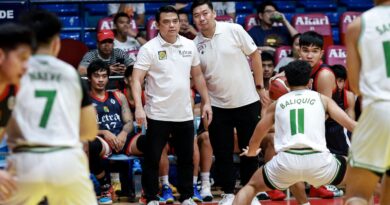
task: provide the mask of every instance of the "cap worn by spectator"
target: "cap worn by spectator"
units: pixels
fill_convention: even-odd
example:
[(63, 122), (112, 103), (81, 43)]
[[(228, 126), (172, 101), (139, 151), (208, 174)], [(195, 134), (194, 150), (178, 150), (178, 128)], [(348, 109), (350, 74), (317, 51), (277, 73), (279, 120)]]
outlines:
[(114, 33), (110, 30), (100, 30), (97, 36), (98, 43), (99, 42), (109, 39), (114, 40)]

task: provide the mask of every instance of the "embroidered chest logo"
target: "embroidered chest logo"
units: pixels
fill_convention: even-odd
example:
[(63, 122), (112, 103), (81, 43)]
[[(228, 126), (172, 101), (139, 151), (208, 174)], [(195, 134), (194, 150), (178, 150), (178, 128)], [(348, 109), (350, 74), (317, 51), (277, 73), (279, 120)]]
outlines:
[(108, 112), (106, 113), (110, 112), (108, 106), (104, 106), (103, 108), (104, 112)]
[(159, 60), (166, 60), (167, 59), (167, 55), (166, 51), (158, 51), (158, 54)]
[(204, 54), (205, 53), (206, 45), (207, 44), (201, 43), (197, 45), (198, 52), (201, 54)]
[(111, 104), (115, 104), (116, 103), (114, 99), (110, 99)]
[(191, 57), (192, 55), (192, 51), (179, 50), (179, 54), (183, 57)]

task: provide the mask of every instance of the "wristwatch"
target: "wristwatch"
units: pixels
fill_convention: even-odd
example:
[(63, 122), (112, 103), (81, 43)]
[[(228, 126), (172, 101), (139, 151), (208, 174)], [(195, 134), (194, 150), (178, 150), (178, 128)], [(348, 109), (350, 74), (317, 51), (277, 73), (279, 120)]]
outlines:
[(260, 85), (256, 85), (256, 90), (259, 90), (264, 89), (264, 86), (259, 84)]

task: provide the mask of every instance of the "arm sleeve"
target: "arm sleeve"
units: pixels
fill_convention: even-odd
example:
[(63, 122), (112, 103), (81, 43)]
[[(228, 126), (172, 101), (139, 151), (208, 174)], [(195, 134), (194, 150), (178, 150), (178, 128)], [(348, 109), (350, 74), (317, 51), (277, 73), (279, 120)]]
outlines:
[(79, 76), (80, 84), (81, 85), (82, 97), (81, 106), (82, 108), (87, 106), (91, 105), (91, 101), (88, 93), (88, 87), (86, 82)]
[(135, 8), (136, 12), (136, 14), (144, 14), (145, 12), (145, 4), (143, 3), (137, 3), (135, 6), (136, 10)]
[(235, 24), (234, 25), (234, 34), (237, 38), (239, 40), (238, 44), (239, 43), (241, 50), (246, 54), (244, 55), (249, 55), (253, 53), (256, 49), (257, 51), (257, 47), (250, 35), (245, 31), (241, 25)]
[(144, 45), (140, 50), (137, 56), (137, 59), (134, 65), (135, 70), (136, 69), (139, 69), (147, 71), (149, 70), (152, 64), (152, 58), (145, 47)]

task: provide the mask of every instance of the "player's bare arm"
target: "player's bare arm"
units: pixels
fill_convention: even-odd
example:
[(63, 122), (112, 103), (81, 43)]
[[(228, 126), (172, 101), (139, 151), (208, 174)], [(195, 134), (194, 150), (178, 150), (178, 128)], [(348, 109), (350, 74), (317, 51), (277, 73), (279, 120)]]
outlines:
[(330, 98), (326, 96), (321, 94), (321, 98), (325, 109), (332, 119), (333, 119), (344, 127), (348, 130), (352, 132), (357, 123), (348, 116), (345, 111), (344, 111)]
[(354, 120), (356, 119), (355, 110), (355, 96), (352, 92), (348, 91), (347, 90), (347, 95), (348, 107), (345, 111), (350, 118)]
[(256, 153), (260, 146), (261, 142), (266, 135), (268, 134), (269, 130), (273, 127), (274, 123), (276, 104), (276, 102), (273, 102), (267, 109), (264, 116), (257, 125), (253, 134), (249, 142), (249, 148), (247, 156), (254, 156), (258, 155)]
[(208, 125), (211, 123), (212, 119), (212, 113), (210, 101), (208, 94), (208, 93), (205, 80), (202, 72), (201, 69), (200, 65), (196, 65), (198, 66), (193, 66), (191, 69), (191, 75), (196, 88), (200, 94), (201, 96), (203, 108), (202, 106), (202, 118), (204, 118), (206, 117), (208, 121)]
[(134, 69), (132, 75), (132, 83), (131, 87), (135, 105), (135, 119), (138, 125), (146, 124), (146, 116), (145, 112), (143, 108), (141, 96), (142, 94), (142, 86), (144, 82), (144, 78), (145, 78), (147, 72), (143, 70), (135, 68)]
[(325, 69), (319, 72), (321, 73), (318, 74), (317, 87), (317, 92), (318, 92), (331, 98), (332, 96), (333, 91), (336, 87), (336, 80), (334, 74), (330, 71)]
[(357, 17), (353, 22), (348, 25), (347, 30), (346, 36), (349, 36), (346, 39), (347, 61), (347, 69), (348, 73), (347, 75), (349, 83), (351, 89), (355, 94), (359, 96), (360, 95), (359, 84), (359, 80), (361, 65), (361, 60), (359, 52), (357, 43), (361, 32), (361, 18)]
[[(252, 65), (253, 74), (254, 74), (255, 85), (259, 85), (263, 88), (264, 88), (263, 75), (262, 61), (261, 60), (260, 53), (257, 51), (259, 50), (256, 50), (250, 54), (249, 57), (251, 59)], [(266, 105), (270, 103), (270, 100), (265, 90), (266, 89), (259, 89), (257, 90), (260, 96), (261, 103), (264, 105)]]
[(116, 94), (121, 102), (121, 108), (122, 112), (121, 115), (123, 126), (122, 131), (118, 134), (117, 139), (117, 143), (118, 141), (117, 147), (118, 151), (122, 149), (126, 141), (126, 139), (129, 133), (131, 133), (133, 129), (133, 119), (131, 111), (128, 105), (127, 100), (124, 94), (120, 93), (121, 92), (116, 92)]
[(96, 111), (93, 105), (87, 105), (89, 106), (82, 107), (80, 113), (80, 138), (82, 141), (85, 140), (89, 141), (94, 140), (98, 132), (98, 129), (95, 116), (96, 116)]

